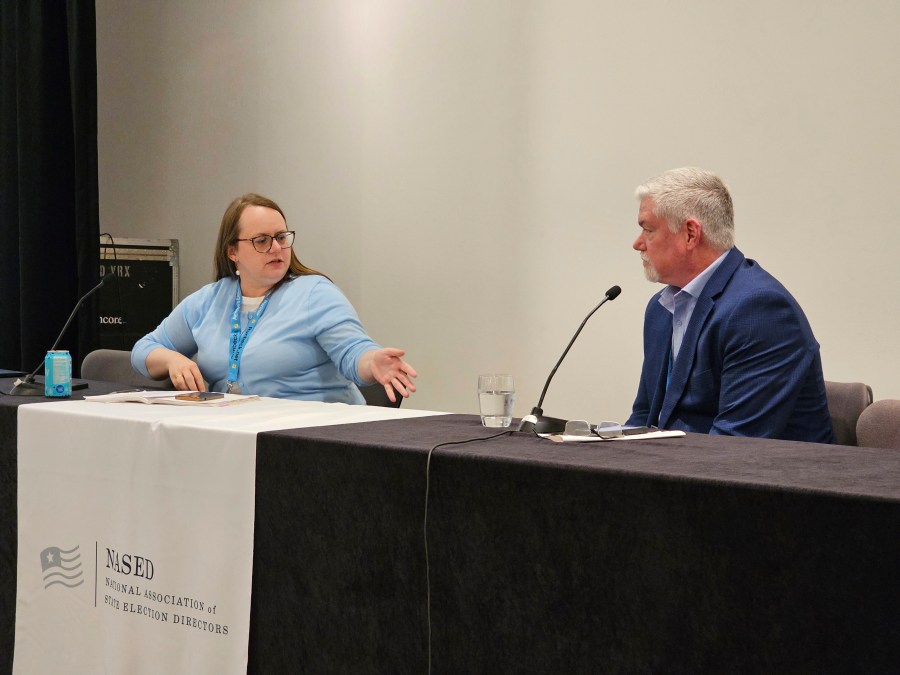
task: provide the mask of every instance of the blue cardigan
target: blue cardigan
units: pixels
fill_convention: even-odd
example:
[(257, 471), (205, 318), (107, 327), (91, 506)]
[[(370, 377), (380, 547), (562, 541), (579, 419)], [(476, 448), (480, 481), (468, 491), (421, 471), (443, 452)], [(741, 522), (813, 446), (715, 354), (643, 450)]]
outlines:
[[(364, 399), (354, 384), (363, 384), (356, 369), (362, 353), (380, 347), (368, 337), (350, 303), (334, 284), (322, 276), (308, 275), (283, 283), (272, 295), (268, 305), (246, 344), (240, 363), (238, 382), (242, 393), (285, 398), (364, 404)], [(212, 391), (226, 391), (229, 362), (230, 317), (233, 310), (238, 281), (229, 277), (203, 287), (183, 300), (155, 330), (137, 342), (132, 351), (132, 364), (138, 372), (147, 376), (146, 357), (156, 347), (166, 347), (190, 357), (195, 355), (203, 376)], [(246, 327), (248, 312), (241, 312), (242, 331)]]

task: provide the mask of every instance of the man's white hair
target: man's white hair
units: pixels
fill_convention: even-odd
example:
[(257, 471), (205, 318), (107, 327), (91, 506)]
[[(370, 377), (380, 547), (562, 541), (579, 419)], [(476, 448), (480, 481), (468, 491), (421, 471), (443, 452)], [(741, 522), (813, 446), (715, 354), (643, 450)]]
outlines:
[(666, 220), (672, 232), (678, 232), (685, 220), (694, 219), (701, 223), (703, 235), (711, 247), (723, 252), (734, 247), (734, 225), (733, 204), (726, 184), (714, 173), (695, 167), (686, 167), (670, 170), (638, 186), (635, 193), (640, 202), (649, 197), (654, 201), (656, 215)]

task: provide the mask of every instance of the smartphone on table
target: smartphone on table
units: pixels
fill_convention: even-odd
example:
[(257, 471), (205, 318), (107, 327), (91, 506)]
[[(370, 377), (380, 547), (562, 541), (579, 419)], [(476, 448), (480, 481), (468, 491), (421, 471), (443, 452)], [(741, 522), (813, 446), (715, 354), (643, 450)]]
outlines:
[(175, 395), (176, 400), (193, 401), (197, 401), (201, 402), (224, 398), (224, 394), (220, 392), (189, 392), (184, 394)]

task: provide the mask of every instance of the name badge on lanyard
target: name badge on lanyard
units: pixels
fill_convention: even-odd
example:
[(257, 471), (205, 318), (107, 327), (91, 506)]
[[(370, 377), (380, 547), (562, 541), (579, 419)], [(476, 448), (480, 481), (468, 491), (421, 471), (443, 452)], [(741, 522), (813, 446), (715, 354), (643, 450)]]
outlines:
[(227, 379), (227, 393), (241, 393), (240, 388), (237, 383), (240, 366), (240, 362), (244, 348), (253, 330), (263, 314), (270, 299), (270, 293), (266, 295), (263, 301), (255, 312), (250, 314), (247, 328), (241, 333), (240, 318), (240, 312), (242, 300), (240, 282), (237, 287), (234, 309), (231, 317), (230, 334), (230, 364)]

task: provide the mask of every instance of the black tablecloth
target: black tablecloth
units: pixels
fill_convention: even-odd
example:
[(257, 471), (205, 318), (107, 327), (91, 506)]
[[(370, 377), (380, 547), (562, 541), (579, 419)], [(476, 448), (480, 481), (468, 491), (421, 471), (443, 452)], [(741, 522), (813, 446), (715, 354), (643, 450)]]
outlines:
[[(694, 435), (678, 439), (566, 445), (517, 434), (480, 443), (439, 448), (431, 460), (428, 520), (433, 673), (754, 672), (890, 672), (900, 663), (900, 455), (883, 450)], [(449, 416), (267, 433), (258, 437), (256, 537), (250, 651), (250, 672), (322, 672), (423, 673), (427, 667), (426, 567), (423, 540), (426, 458), (432, 444), (488, 434), (473, 416)]]

